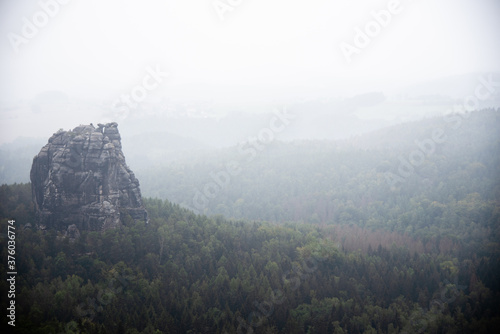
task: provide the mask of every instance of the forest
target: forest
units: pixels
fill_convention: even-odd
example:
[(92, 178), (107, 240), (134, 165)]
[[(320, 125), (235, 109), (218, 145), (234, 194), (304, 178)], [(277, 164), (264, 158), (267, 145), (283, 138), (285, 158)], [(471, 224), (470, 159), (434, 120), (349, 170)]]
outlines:
[[(252, 159), (236, 147), (137, 171), (150, 218), (149, 223), (137, 222), (124, 215), (122, 227), (102, 233), (83, 231), (77, 240), (52, 230), (42, 231), (35, 227), (30, 183), (0, 185), (1, 257), (7, 259), (7, 232), (9, 220), (15, 220), (17, 275), (16, 288), (16, 333), (426, 333), (490, 333), (500, 326), (500, 181), (498, 167), (500, 163), (500, 110), (484, 110), (465, 115), (426, 119), (343, 141), (317, 141), (271, 142)], [(197, 190), (201, 192), (230, 161), (238, 162), (241, 170), (198, 207), (192, 202)], [(0, 286), (2, 296), (8, 295), (8, 282), (2, 279)], [(6, 261), (1, 261), (0, 272), (6, 278)], [(5, 310), (8, 302), (2, 297), (1, 307)]]
[[(248, 162), (248, 155), (240, 155), (238, 147), (147, 169), (140, 169), (136, 172), (145, 196), (169, 200), (203, 214), (220, 214), (231, 218), (278, 222), (298, 222), (338, 228), (343, 227), (354, 227), (400, 233), (428, 240), (439, 235), (457, 241), (466, 237), (483, 244), (485, 238), (499, 240), (496, 227), (499, 220), (500, 179), (498, 169), (500, 161), (499, 111), (484, 110), (466, 116), (454, 115), (445, 118), (438, 117), (392, 127), (381, 131), (343, 141), (297, 141), (286, 143), (275, 141), (263, 149), (252, 161)], [(205, 193), (205, 186), (215, 183), (213, 175), (220, 174), (232, 160), (238, 162), (241, 172), (220, 187), (214, 196), (205, 196), (205, 202), (196, 198), (196, 193)], [(433, 132), (441, 130), (443, 141), (420, 149), (418, 144), (430, 142)], [(418, 166), (410, 165), (413, 155), (419, 151), (424, 158)], [(409, 165), (414, 169), (407, 171), (401, 168)]]

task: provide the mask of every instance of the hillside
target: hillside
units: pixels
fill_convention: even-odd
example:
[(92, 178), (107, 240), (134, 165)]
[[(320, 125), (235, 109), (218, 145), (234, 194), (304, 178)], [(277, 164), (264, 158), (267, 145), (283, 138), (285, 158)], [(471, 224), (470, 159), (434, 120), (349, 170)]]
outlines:
[[(195, 211), (210, 214), (222, 214), (229, 217), (281, 222), (290, 221), (335, 225), (341, 224), (394, 231), (422, 236), (432, 235), (431, 226), (438, 224), (439, 228), (454, 236), (459, 236), (463, 231), (453, 224), (461, 220), (465, 225), (468, 219), (473, 219), (479, 228), (493, 227), (498, 218), (498, 203), (500, 196), (500, 182), (498, 172), (500, 145), (500, 119), (498, 111), (485, 110), (473, 114), (467, 118), (457, 115), (446, 118), (433, 118), (400, 125), (343, 141), (315, 141), (275, 142), (256, 148), (248, 143), (199, 158), (195, 157), (158, 167), (136, 171), (145, 195), (171, 200)], [(483, 207), (480, 212), (473, 213), (464, 207), (476, 202)], [(238, 167), (236, 175), (227, 174), (228, 163)]]
[[(410, 252), (406, 246), (387, 245), (361, 252), (346, 251), (320, 228), (305, 224), (288, 223), (280, 226), (248, 221), (230, 221), (220, 217), (198, 216), (170, 202), (152, 199), (144, 201), (151, 219), (149, 224), (128, 222), (124, 227), (103, 233), (83, 231), (80, 238), (73, 242), (54, 231), (45, 232), (34, 230), (26, 225), (32, 216), (29, 185), (0, 186), (2, 229), (7, 230), (7, 217), (15, 217), (18, 279), (16, 283), (16, 333), (110, 333), (373, 333), (458, 332), (491, 333), (500, 323), (498, 246), (481, 249), (473, 243), (474, 252), (432, 250), (419, 253)], [(0, 285), (1, 293), (7, 293), (8, 287), (4, 279)], [(6, 239), (2, 239), (2, 257), (6, 258)], [(1, 307), (8, 308), (4, 298)], [(3, 262), (0, 270), (5, 273)]]
[[(15, 228), (16, 306), (16, 333), (297, 333), (492, 333), (500, 324), (500, 243), (500, 187), (498, 171), (500, 146), (498, 130), (500, 120), (498, 111), (484, 110), (468, 116), (454, 115), (447, 119), (433, 118), (406, 124), (343, 141), (313, 141), (275, 142), (257, 146), (253, 143), (189, 157), (181, 157), (164, 165), (136, 171), (145, 198), (143, 202), (149, 216), (149, 223), (124, 217), (121, 227), (101, 232), (83, 230), (76, 238), (55, 230), (42, 231), (34, 228), (35, 215), (30, 184), (0, 185), (0, 229)], [(9, 238), (0, 238), (1, 256), (7, 259)], [(0, 293), (6, 295), (13, 287), (4, 279), (0, 284)], [(4, 276), (8, 273), (7, 262), (2, 262), (0, 269)], [(7, 300), (2, 298), (1, 307), (7, 308)]]

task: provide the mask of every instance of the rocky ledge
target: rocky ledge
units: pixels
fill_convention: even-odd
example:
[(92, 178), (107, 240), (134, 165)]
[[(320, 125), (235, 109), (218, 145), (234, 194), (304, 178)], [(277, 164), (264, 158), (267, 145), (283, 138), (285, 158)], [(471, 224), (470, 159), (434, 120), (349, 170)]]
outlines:
[(37, 217), (36, 225), (42, 229), (50, 228), (65, 231), (74, 224), (79, 230), (99, 231), (115, 228), (121, 225), (123, 221), (131, 221), (124, 218), (128, 215), (134, 220), (148, 221), (148, 215), (143, 205), (138, 181), (125, 162), (125, 158), (121, 149), (121, 139), (116, 122), (106, 124), (98, 124), (97, 128), (92, 125), (81, 125), (69, 131), (60, 130), (49, 139), (48, 144), (43, 147), (38, 155), (34, 157), (30, 175), (34, 203)]

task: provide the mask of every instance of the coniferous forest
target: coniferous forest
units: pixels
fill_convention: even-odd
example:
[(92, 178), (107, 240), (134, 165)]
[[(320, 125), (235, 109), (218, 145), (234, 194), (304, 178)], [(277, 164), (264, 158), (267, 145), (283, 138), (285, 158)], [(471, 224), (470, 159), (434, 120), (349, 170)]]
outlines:
[(266, 1), (84, 0), (0, 0), (0, 304), (1, 312), (0, 334), (493, 334), (500, 330), (500, 0), (465, 1), (449, 0)]
[[(316, 141), (274, 142), (249, 163), (237, 147), (212, 154), (204, 165), (192, 157), (166, 165), (138, 171), (150, 222), (136, 222), (124, 213), (121, 228), (100, 232), (81, 231), (79, 238), (72, 238), (54, 230), (36, 229), (30, 183), (0, 185), (0, 228), (3, 234), (12, 219), (16, 234), (16, 333), (420, 333), (493, 333), (500, 325), (500, 140), (498, 133), (500, 118), (498, 110), (484, 110), (469, 115), (426, 119), (339, 142)], [(241, 172), (199, 207), (192, 203), (193, 195), (228, 161), (240, 161)], [(9, 282), (0, 281), (3, 310), (7, 309)], [(8, 257), (7, 234), (0, 238), (2, 260)], [(3, 278), (9, 270), (3, 260), (0, 268)]]

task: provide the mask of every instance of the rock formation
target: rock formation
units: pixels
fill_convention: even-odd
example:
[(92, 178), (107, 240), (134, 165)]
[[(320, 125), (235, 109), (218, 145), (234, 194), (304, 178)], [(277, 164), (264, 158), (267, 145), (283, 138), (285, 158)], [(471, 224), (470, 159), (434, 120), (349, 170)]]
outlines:
[(66, 232), (70, 226), (73, 234), (75, 229), (99, 231), (118, 227), (126, 214), (130, 215), (134, 220), (148, 220), (147, 213), (143, 205), (138, 181), (131, 170), (127, 167), (121, 148), (121, 140), (116, 123), (100, 124), (96, 128), (92, 125), (81, 125), (72, 130), (66, 131), (60, 130), (49, 139), (48, 144), (43, 147), (38, 155), (34, 157), (30, 175), (34, 205), (37, 219), (36, 224), (40, 229), (51, 228)]

